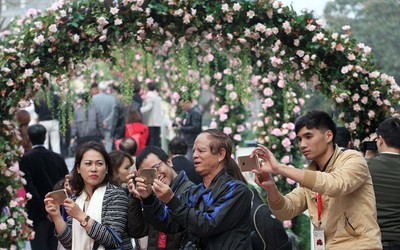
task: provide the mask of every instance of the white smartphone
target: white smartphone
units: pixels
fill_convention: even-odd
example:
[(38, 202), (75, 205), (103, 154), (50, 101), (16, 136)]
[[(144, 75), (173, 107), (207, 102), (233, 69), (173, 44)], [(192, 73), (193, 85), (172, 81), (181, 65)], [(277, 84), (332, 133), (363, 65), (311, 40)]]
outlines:
[(65, 202), (63, 201), (68, 198), (68, 197), (67, 193), (65, 189), (61, 189), (59, 190), (53, 191), (46, 194), (46, 198), (48, 197), (53, 198), (55, 205), (61, 205)]
[(256, 155), (250, 158), (250, 155), (245, 155), (247, 156), (240, 156), (237, 158), (239, 166), (242, 172), (252, 171), (254, 169), (259, 169), (260, 167), (258, 156)]

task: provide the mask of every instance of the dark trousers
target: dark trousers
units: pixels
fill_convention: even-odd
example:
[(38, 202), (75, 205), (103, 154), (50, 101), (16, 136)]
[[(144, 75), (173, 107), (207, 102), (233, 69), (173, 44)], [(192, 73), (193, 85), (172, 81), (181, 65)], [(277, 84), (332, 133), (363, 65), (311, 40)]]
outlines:
[(398, 245), (398, 244), (391, 241), (382, 241), (383, 250), (400, 250), (400, 245)]
[(35, 220), (33, 223), (33, 229), (35, 232), (35, 237), (34, 239), (30, 241), (31, 247), (32, 250), (55, 250), (57, 249), (58, 241), (55, 237), (54, 234), (55, 227), (53, 223), (46, 219), (47, 220), (39, 220), (41, 221)]
[(149, 137), (147, 141), (147, 146), (156, 146), (161, 147), (161, 137), (160, 139), (161, 128), (159, 127), (149, 127)]

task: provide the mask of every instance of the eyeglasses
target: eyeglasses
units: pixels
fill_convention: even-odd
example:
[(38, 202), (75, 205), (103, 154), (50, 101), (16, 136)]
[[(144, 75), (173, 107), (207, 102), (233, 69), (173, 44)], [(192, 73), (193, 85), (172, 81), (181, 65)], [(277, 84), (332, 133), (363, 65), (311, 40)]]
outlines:
[(160, 168), (162, 164), (163, 162), (164, 161), (160, 161), (160, 162), (152, 166), (153, 167), (150, 167), (158, 170), (159, 166)]

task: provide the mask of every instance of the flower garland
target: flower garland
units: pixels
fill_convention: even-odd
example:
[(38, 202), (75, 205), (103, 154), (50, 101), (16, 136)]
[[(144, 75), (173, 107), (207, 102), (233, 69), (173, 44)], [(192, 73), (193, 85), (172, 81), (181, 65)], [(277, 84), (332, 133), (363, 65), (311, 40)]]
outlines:
[[(26, 216), (17, 216), (18, 220), (9, 221), (17, 210), (23, 210), (23, 204), (14, 205), (14, 189), (22, 185), (12, 170), (12, 165), (21, 155), (16, 137), (9, 125), (17, 108), (27, 106), (29, 98), (40, 89), (56, 83), (62, 93), (68, 93), (71, 65), (84, 61), (88, 58), (100, 58), (114, 60), (112, 48), (133, 43), (138, 44), (146, 54), (158, 54), (166, 56), (177, 50), (181, 63), (185, 62), (193, 66), (193, 72), (180, 66), (178, 88), (172, 89), (182, 96), (193, 91), (184, 87), (198, 71), (201, 87), (205, 82), (214, 92), (214, 110), (216, 126), (231, 134), (236, 142), (240, 142), (242, 133), (250, 128), (243, 123), (247, 115), (242, 104), (248, 102), (255, 88), (262, 103), (262, 108), (254, 127), (260, 141), (275, 150), (282, 162), (296, 164), (298, 157), (294, 148), (293, 122), (302, 112), (302, 107), (305, 101), (304, 92), (309, 88), (319, 91), (332, 100), (340, 121), (354, 133), (359, 142), (372, 133), (383, 118), (396, 112), (400, 90), (393, 78), (379, 71), (372, 61), (371, 48), (352, 39), (350, 27), (343, 26), (344, 34), (333, 33), (323, 27), (323, 20), (315, 20), (309, 12), (299, 15), (278, 1), (210, 1), (198, 0), (192, 1), (120, 0), (59, 1), (43, 12), (31, 10), (23, 17), (10, 26), (9, 30), (1, 34), (0, 57), (1, 90), (0, 107), (1, 132), (0, 147), (2, 159), (0, 185), (1, 190), (10, 190), (9, 195), (2, 196), (0, 202), (5, 210), (11, 212), (0, 220), (0, 247), (14, 247), (30, 237), (29, 230), (22, 229), (28, 222)], [(193, 49), (198, 56), (196, 66), (189, 57), (185, 47)], [(144, 64), (156, 63), (152, 58)]]

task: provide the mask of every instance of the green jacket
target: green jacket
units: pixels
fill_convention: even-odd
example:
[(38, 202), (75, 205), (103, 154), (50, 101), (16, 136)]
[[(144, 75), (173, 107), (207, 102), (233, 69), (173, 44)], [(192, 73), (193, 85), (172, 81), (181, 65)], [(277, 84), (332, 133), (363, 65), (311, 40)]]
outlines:
[(400, 194), (399, 189), (400, 177), (399, 173), (400, 167), (400, 154), (382, 153), (381, 154), (368, 160), (368, 165), (374, 185), (374, 190), (376, 195), (377, 213), (378, 223), (380, 227), (382, 235), (382, 241), (391, 241), (400, 246)]

